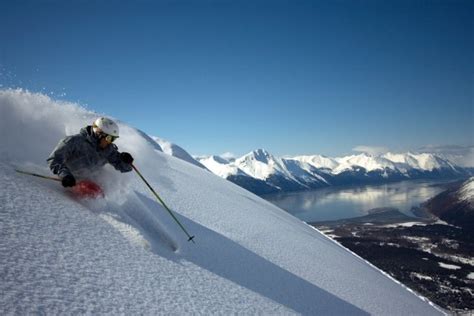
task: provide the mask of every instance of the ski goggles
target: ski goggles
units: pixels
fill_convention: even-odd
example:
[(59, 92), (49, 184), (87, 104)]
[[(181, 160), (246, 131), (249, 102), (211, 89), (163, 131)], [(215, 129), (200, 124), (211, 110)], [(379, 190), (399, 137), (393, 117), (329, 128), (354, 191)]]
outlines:
[(112, 143), (120, 136), (115, 136), (103, 133), (102, 131), (101, 134), (100, 132), (98, 136), (101, 140), (102, 138), (105, 139), (108, 143)]

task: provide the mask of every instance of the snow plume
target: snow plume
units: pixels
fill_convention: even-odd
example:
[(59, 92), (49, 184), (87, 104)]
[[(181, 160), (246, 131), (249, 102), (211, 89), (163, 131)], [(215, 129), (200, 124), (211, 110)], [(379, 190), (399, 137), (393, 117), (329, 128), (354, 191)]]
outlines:
[(389, 151), (388, 148), (379, 146), (371, 146), (359, 145), (352, 149), (353, 151), (358, 152), (366, 153), (372, 156), (378, 156), (385, 153)]
[(17, 162), (28, 162), (41, 165), (45, 165), (45, 161), (55, 146), (62, 137), (72, 134), (77, 133), (81, 127), (91, 123), (96, 115), (75, 104), (61, 101), (54, 101), (49, 97), (43, 94), (33, 93), (19, 89), (10, 89), (6, 90), (0, 90), (0, 112), (1, 122), (0, 126), (1, 158)]
[[(20, 89), (0, 90), (0, 116), (1, 120), (0, 129), (0, 159), (16, 166), (23, 166), (23, 169), (39, 171), (46, 174), (50, 172), (47, 166), (46, 160), (59, 141), (65, 136), (77, 134), (81, 128), (91, 124), (97, 118), (102, 115), (87, 110), (78, 104), (63, 101), (53, 100), (49, 96), (39, 93), (34, 93)], [(117, 121), (120, 128), (121, 137), (116, 141), (119, 150), (129, 152), (136, 158), (142, 156), (153, 155), (153, 148), (149, 146), (149, 142), (135, 129)], [(106, 191), (117, 192), (120, 187), (126, 188), (129, 175), (119, 177), (113, 168), (107, 167), (90, 177), (94, 180), (100, 178), (100, 183)]]

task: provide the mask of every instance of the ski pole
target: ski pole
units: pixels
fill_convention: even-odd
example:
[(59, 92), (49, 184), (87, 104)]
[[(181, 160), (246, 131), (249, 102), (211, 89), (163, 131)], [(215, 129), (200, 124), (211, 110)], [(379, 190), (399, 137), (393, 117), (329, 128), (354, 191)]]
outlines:
[(19, 173), (33, 176), (45, 179), (53, 180), (57, 181), (61, 181), (62, 180), (56, 177), (52, 177), (38, 174), (29, 172), (16, 169), (14, 170)]
[(139, 176), (144, 182), (148, 187), (163, 206), (177, 223), (187, 236), (188, 237), (188, 241), (193, 241), (191, 242), (195, 243), (193, 239), (194, 239), (195, 236), (191, 236), (186, 230), (173, 213), (165, 203), (155, 191), (147, 181), (133, 164), (131, 164), (133, 168)]

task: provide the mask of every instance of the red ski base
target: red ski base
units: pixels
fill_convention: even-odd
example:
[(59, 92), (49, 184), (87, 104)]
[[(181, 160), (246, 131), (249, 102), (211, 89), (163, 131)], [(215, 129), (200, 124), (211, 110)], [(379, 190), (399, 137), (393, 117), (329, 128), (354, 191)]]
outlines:
[(101, 187), (95, 183), (91, 181), (87, 180), (82, 180), (78, 182), (77, 182), (75, 186), (71, 188), (74, 195), (80, 198), (102, 198), (106, 197)]

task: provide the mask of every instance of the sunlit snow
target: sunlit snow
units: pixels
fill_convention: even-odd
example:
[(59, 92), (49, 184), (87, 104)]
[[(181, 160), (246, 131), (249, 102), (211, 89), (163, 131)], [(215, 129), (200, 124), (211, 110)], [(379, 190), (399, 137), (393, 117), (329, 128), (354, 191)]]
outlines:
[(439, 266), (446, 269), (455, 270), (461, 269), (461, 267), (456, 265), (448, 264), (440, 262), (438, 262)]
[(104, 188), (106, 199), (78, 202), (56, 182), (15, 173), (14, 167), (49, 175), (45, 160), (60, 138), (76, 133), (99, 116), (72, 103), (56, 101), (45, 95), (19, 90), (0, 90), (0, 277), (0, 310), (2, 314), (186, 314), (258, 314), (409, 315), (434, 315), (442, 312), (431, 304), (325, 236), (282, 210), (251, 193), (195, 165), (162, 152), (161, 147), (153, 138), (119, 120), (121, 135), (117, 142), (120, 150), (130, 152), (135, 158), (135, 164), (170, 207), (185, 227), (195, 236), (196, 244), (187, 242), (187, 238), (134, 172), (122, 174), (108, 166), (93, 178)]

